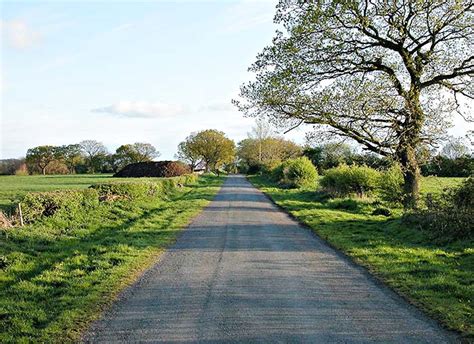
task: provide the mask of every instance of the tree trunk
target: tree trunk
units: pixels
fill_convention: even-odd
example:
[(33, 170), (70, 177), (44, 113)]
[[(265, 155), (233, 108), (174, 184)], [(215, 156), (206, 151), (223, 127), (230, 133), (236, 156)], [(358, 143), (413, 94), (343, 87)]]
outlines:
[(404, 194), (404, 205), (405, 209), (410, 209), (418, 207), (419, 195), (419, 189), (420, 171), (418, 163), (415, 154), (415, 149), (412, 147), (406, 147), (399, 152), (399, 161), (402, 167), (404, 178), (403, 192)]
[(46, 175), (46, 167), (42, 167), (41, 169), (42, 171), (42, 175)]

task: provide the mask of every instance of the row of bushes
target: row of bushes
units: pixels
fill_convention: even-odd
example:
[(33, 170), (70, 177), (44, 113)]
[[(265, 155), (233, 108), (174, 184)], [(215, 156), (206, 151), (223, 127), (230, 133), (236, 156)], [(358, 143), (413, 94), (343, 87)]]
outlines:
[[(430, 232), (433, 236), (449, 240), (474, 237), (474, 227), (471, 222), (474, 217), (474, 178), (470, 176), (460, 187), (446, 190), (440, 195), (434, 195), (428, 194), (423, 200), (422, 206), (413, 213), (403, 215), (407, 221), (416, 220), (416, 225)], [(319, 182), (322, 190), (330, 197), (345, 197), (353, 195), (362, 196), (376, 196), (383, 201), (392, 204), (400, 204), (403, 200), (403, 174), (401, 168), (397, 165), (393, 165), (384, 171), (380, 171), (364, 165), (348, 165), (342, 164), (336, 167), (326, 170), (324, 175)], [(318, 174), (311, 161), (304, 157), (289, 160), (276, 167), (269, 176), (283, 187), (307, 188), (315, 190), (318, 185)], [(358, 203), (349, 199), (338, 205), (345, 209), (353, 210)], [(380, 214), (390, 216), (391, 212), (386, 208), (379, 208), (385, 212), (375, 212), (374, 215)]]
[(197, 175), (191, 174), (177, 177), (152, 180), (134, 181), (129, 182), (125, 181), (96, 184), (84, 190), (65, 190), (46, 192), (34, 192), (26, 194), (21, 203), (24, 223), (31, 223), (44, 217), (50, 217), (57, 214), (66, 214), (70, 217), (76, 216), (78, 212), (97, 207), (100, 202), (107, 202), (119, 200), (136, 200), (157, 197), (161, 197), (165, 198), (168, 194), (174, 191), (177, 187), (194, 183), (197, 179)]
[[(319, 182), (324, 191), (333, 196), (338, 197), (348, 196), (354, 194), (361, 197), (372, 194), (377, 191), (384, 200), (391, 202), (400, 202), (402, 198), (403, 175), (399, 166), (395, 165), (382, 172), (367, 166), (351, 165), (342, 164), (338, 166), (327, 170)], [(277, 166), (270, 174), (273, 180), (279, 183), (281, 186), (293, 188), (311, 188), (315, 189), (318, 185), (318, 174), (315, 167), (307, 157), (301, 157), (300, 158), (290, 159)]]

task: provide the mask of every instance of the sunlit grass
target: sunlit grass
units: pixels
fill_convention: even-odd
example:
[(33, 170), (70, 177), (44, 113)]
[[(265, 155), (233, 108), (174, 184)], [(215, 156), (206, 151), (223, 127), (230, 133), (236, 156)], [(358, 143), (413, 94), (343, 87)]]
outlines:
[(173, 243), (178, 233), (212, 198), (219, 188), (223, 178), (204, 176), (194, 186), (181, 188), (167, 200), (156, 199), (144, 201), (103, 203), (97, 208), (89, 212), (86, 223), (72, 222), (67, 229), (54, 227), (47, 220), (43, 223), (8, 230), (8, 238), (1, 232), (0, 249), (0, 342), (70, 342), (76, 340), (88, 323), (100, 314), (101, 309), (113, 300), (114, 296), (154, 262), (163, 249)]

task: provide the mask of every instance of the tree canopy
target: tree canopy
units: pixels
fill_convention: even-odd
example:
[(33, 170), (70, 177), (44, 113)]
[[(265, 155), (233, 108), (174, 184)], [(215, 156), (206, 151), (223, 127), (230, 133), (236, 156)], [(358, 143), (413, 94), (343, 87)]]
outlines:
[(206, 170), (218, 171), (224, 164), (229, 164), (233, 162), (235, 157), (235, 145), (233, 141), (225, 136), (223, 132), (217, 130), (207, 129), (191, 135), (187, 137), (186, 141), (180, 144), (180, 152), (187, 161), (190, 161), (196, 158), (202, 160), (206, 166)]
[(461, 98), (474, 99), (474, 40), (473, 2), (464, 0), (432, 0), (412, 1), (408, 0), (344, 1), (333, 0), (309, 2), (280, 1), (275, 21), (285, 28), (286, 33), (278, 32), (271, 46), (264, 49), (250, 69), (257, 73), (256, 80), (241, 87), (241, 98), (234, 103), (249, 116), (267, 116), (277, 125), (288, 128), (307, 123), (327, 132), (352, 139), (371, 151), (398, 160), (403, 168), (405, 184), (406, 205), (415, 205), (418, 194), (419, 166), (414, 153), (418, 145), (436, 140), (443, 133), (450, 114), (457, 111), (467, 118), (469, 114), (462, 111)]

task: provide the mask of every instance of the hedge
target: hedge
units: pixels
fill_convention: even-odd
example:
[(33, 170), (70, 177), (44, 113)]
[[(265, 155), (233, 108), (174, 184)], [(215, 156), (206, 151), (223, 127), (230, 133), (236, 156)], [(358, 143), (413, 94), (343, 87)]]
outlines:
[(77, 212), (98, 206), (100, 202), (107, 202), (125, 200), (136, 200), (157, 197), (167, 198), (166, 196), (180, 186), (192, 184), (197, 180), (198, 176), (193, 174), (170, 178), (162, 178), (154, 180), (134, 181), (125, 181), (95, 184), (84, 190), (64, 190), (45, 192), (33, 192), (26, 194), (21, 201), (21, 205), (24, 223), (31, 223), (42, 218), (60, 215), (74, 217)]

